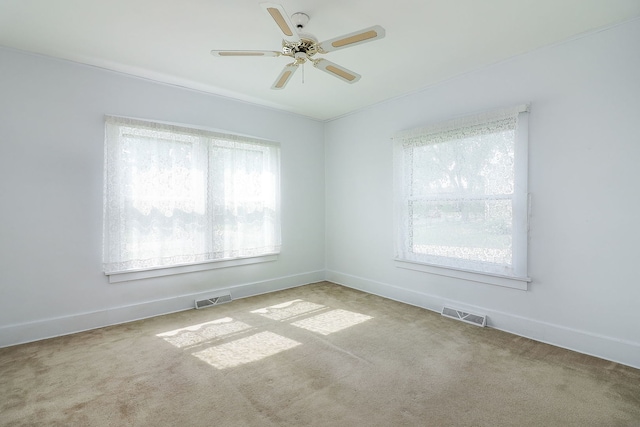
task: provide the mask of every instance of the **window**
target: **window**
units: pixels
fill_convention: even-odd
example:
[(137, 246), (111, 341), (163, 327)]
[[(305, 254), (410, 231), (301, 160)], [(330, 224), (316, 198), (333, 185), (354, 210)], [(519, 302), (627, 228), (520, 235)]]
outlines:
[(274, 254), (280, 252), (279, 171), (279, 145), (261, 140), (170, 125), (107, 116), (105, 127), (104, 235), (103, 268), (107, 274)]
[[(528, 212), (527, 189), (527, 106), (459, 119), (425, 128), (400, 133), (394, 137), (395, 187), (397, 235), (396, 260), (439, 267), (437, 271), (423, 270), (458, 277), (469, 278), (445, 271), (456, 270), (518, 279), (526, 282)], [(476, 277), (472, 279), (490, 283), (490, 279)]]

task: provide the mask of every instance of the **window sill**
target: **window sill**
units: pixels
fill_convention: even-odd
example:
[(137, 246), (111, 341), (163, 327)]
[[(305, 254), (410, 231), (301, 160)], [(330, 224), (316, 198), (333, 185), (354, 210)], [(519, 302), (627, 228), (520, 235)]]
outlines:
[(260, 256), (245, 258), (228, 259), (201, 263), (167, 267), (160, 267), (151, 269), (134, 271), (118, 272), (106, 274), (110, 283), (118, 283), (128, 281), (180, 274), (232, 267), (275, 261), (279, 258), (277, 254), (269, 254)]
[(396, 267), (406, 269), (432, 274), (472, 281), (487, 284), (527, 291), (529, 282), (532, 280), (527, 277), (514, 277), (490, 274), (457, 269), (448, 267), (444, 267), (396, 259), (395, 262)]

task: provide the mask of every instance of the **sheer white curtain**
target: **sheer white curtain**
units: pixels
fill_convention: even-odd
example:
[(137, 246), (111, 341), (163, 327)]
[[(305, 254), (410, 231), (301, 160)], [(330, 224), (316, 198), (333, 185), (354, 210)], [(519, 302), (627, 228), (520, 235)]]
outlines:
[(429, 127), (402, 132), (394, 136), (394, 158), (396, 213), (396, 259), (471, 271), (517, 277), (526, 275), (527, 193), (526, 128), (522, 128), (528, 106), (522, 106), (440, 123)]
[(279, 147), (275, 144), (255, 139), (132, 119), (106, 117), (104, 197), (104, 236), (103, 266), (105, 274), (277, 253), (280, 249), (279, 176)]

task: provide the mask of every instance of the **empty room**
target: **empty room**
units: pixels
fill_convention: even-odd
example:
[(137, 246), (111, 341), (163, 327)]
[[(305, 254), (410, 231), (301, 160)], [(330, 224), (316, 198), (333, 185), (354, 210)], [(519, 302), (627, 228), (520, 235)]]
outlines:
[(637, 269), (640, 199), (640, 4), (639, 0), (500, 0), (302, 1), (36, 0), (0, 0), (0, 426), (640, 426), (640, 281)]

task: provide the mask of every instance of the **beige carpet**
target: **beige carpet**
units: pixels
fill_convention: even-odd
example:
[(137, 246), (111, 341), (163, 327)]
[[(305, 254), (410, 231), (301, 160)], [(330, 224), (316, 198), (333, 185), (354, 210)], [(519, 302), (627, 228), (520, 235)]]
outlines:
[(481, 328), (445, 318), (438, 314), (325, 282), (237, 301), (203, 310), (193, 310), (9, 348), (0, 349), (0, 426), (479, 426), (640, 426), (640, 370), (567, 351), (487, 328)]

